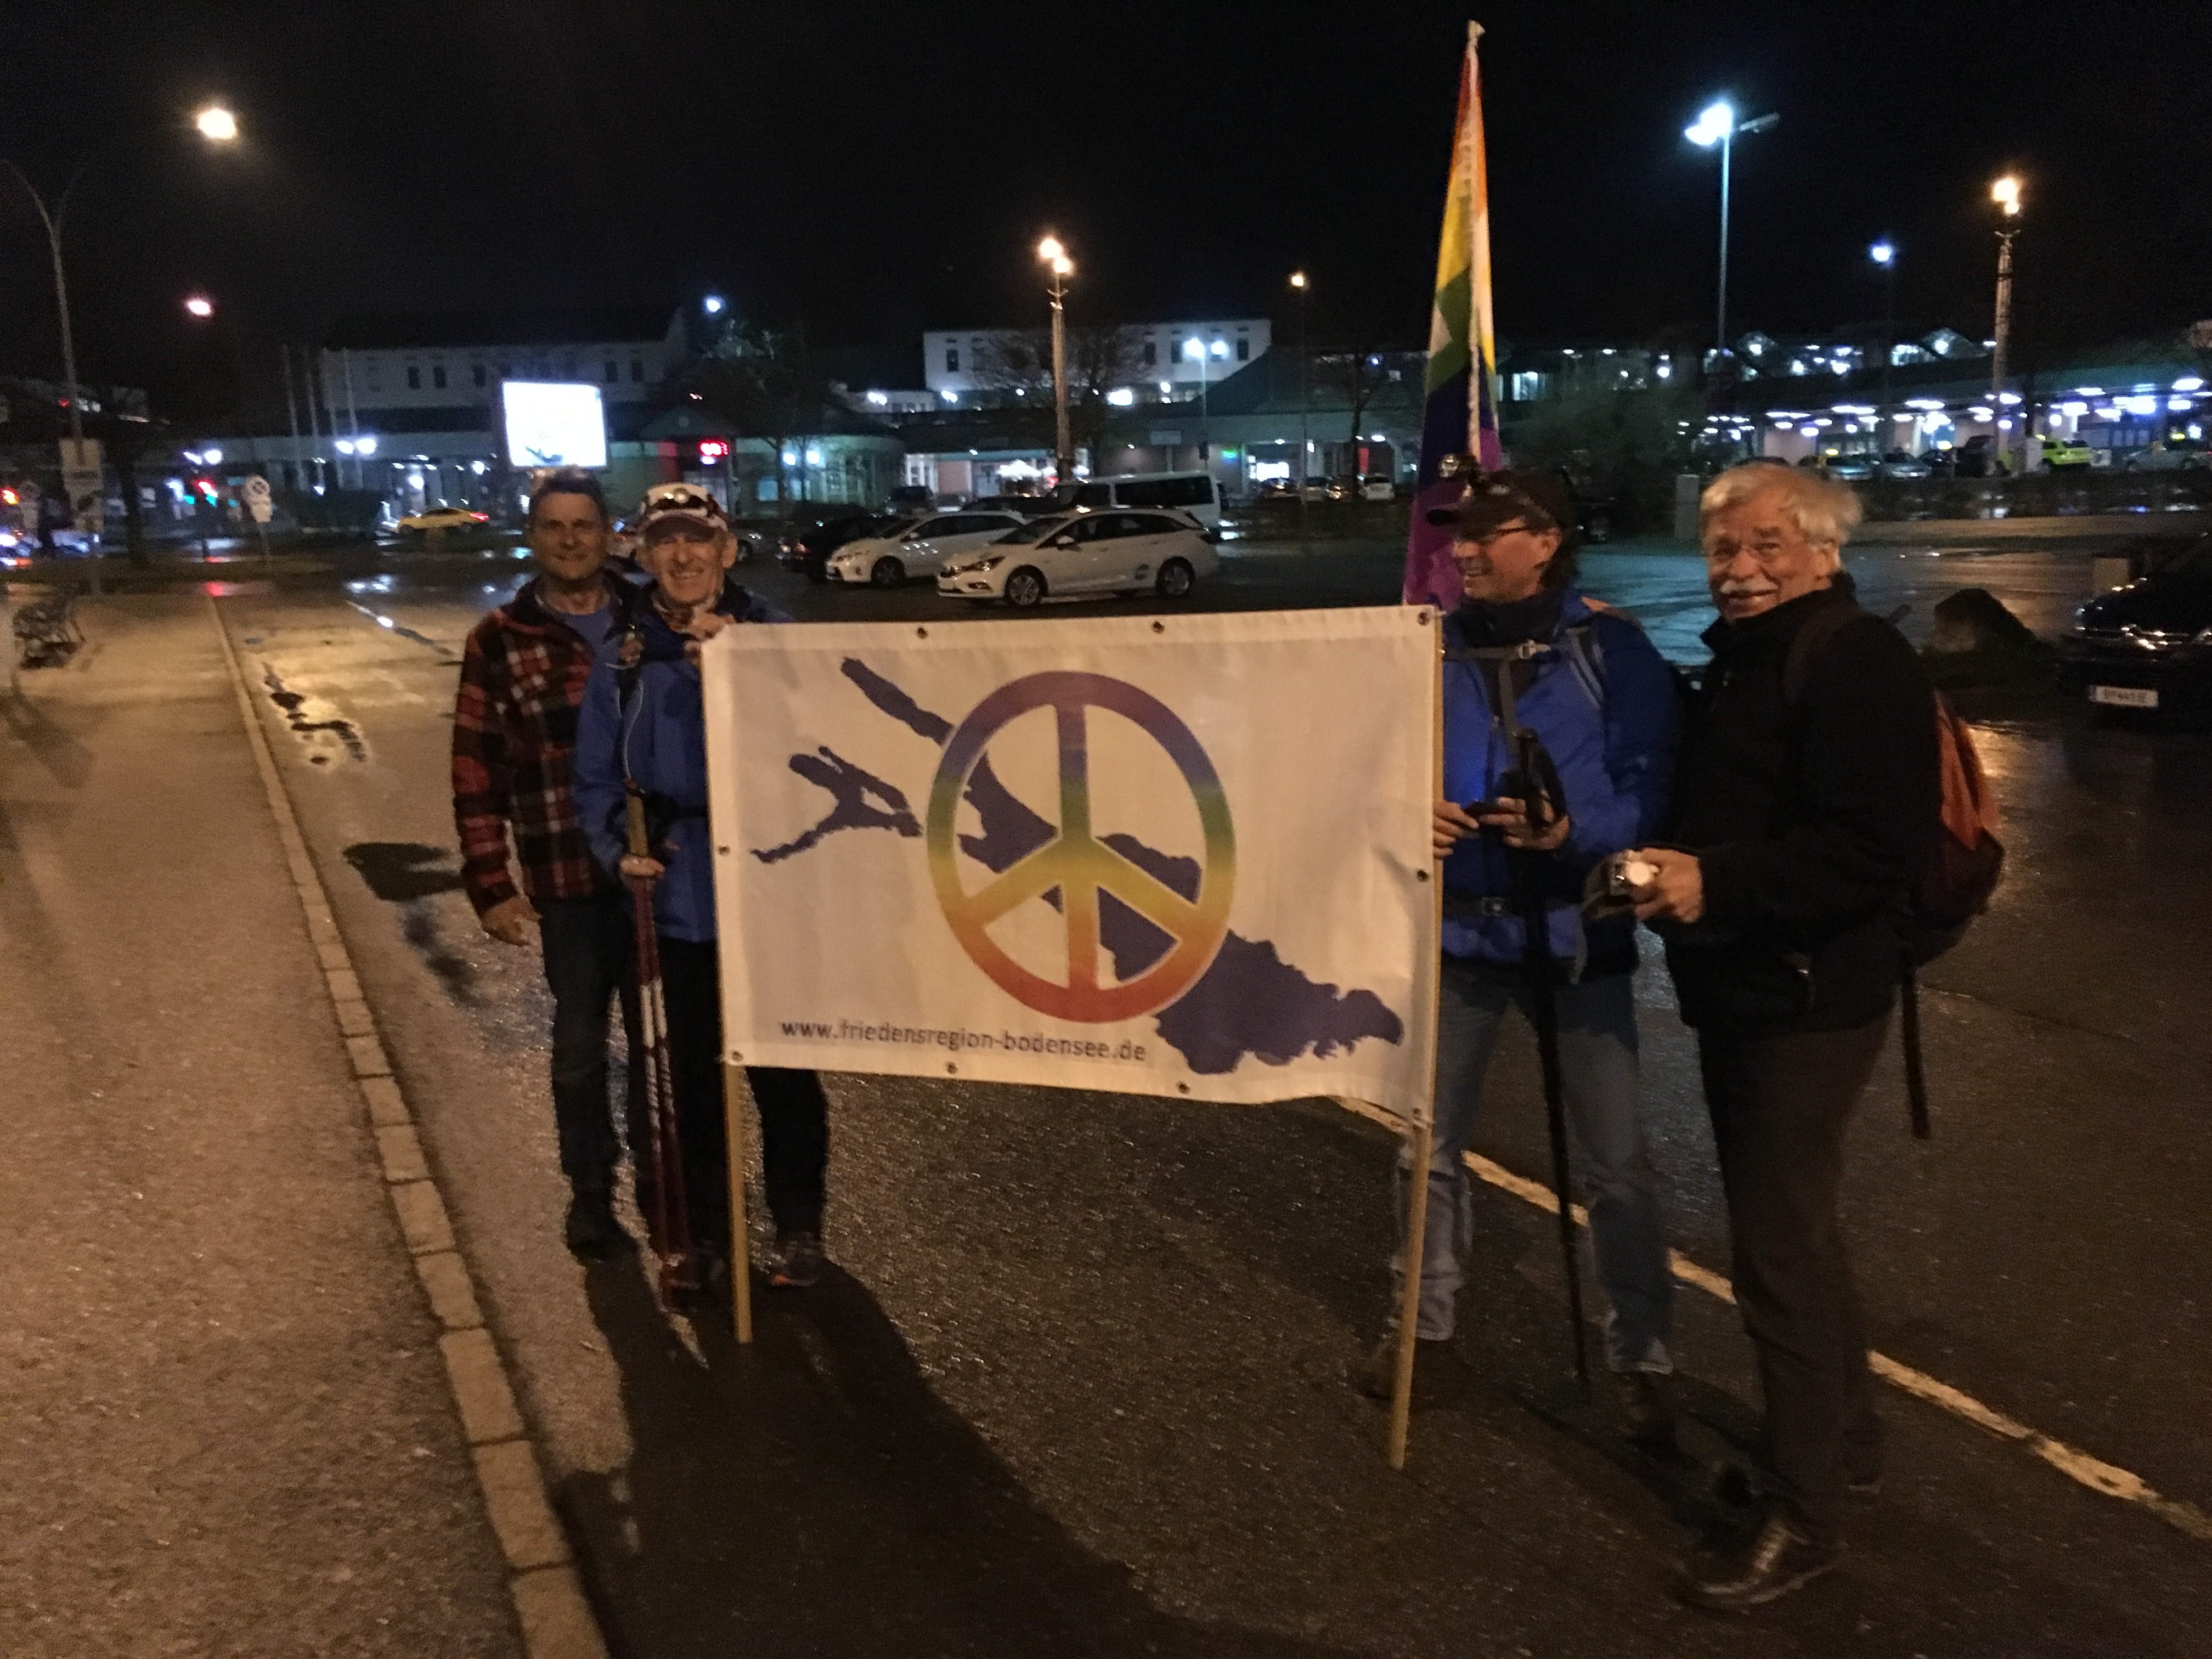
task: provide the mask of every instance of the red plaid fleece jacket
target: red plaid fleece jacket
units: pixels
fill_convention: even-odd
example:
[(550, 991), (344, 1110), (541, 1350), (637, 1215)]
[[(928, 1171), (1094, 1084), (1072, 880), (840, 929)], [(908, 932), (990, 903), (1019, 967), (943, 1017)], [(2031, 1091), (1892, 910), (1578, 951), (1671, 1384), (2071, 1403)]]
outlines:
[[(469, 635), (460, 673), (452, 741), (452, 784), (465, 891), (479, 916), (517, 893), (507, 863), (510, 825), (525, 891), (533, 901), (587, 896), (609, 879), (594, 862), (579, 823), (571, 787), (577, 720), (594, 656), (586, 641), (542, 604), (535, 579), (505, 605), (488, 612)], [(625, 630), (636, 592), (629, 584), (611, 575), (605, 578), (614, 613), (611, 639)]]

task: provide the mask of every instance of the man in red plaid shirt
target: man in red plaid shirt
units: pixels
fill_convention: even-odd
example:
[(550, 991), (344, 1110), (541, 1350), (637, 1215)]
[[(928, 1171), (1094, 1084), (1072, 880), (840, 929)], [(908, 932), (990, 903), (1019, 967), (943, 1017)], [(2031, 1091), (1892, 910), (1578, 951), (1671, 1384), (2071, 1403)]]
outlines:
[[(562, 1167), (573, 1191), (564, 1232), (569, 1249), (586, 1259), (613, 1255), (628, 1243), (611, 1204), (617, 1151), (609, 1099), (608, 1007), (618, 995), (635, 1053), (635, 994), (629, 990), (629, 915), (622, 890), (593, 860), (578, 820), (571, 783), (578, 713), (594, 659), (628, 629), (635, 591), (608, 568), (611, 525), (598, 478), (581, 470), (557, 470), (538, 481), (531, 499), (527, 535), (538, 574), (473, 629), (465, 651), (453, 731), (452, 781), (465, 890), (487, 933), (507, 945), (526, 948), (534, 921), (552, 1000), (551, 1083)], [(510, 830), (522, 882), (518, 890), (508, 866)]]

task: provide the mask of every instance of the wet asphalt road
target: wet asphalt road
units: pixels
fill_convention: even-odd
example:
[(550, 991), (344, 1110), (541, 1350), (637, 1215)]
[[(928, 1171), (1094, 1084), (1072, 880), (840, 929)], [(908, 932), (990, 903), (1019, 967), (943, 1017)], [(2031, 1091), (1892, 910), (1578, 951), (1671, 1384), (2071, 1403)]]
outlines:
[[(535, 959), (485, 939), (458, 892), (443, 767), (455, 663), (465, 629), (520, 568), (502, 556), (483, 570), (245, 589), (222, 599), (363, 978), (419, 1116), (619, 1654), (1747, 1655), (2187, 1655), (2199, 1645), (2212, 1550), (2131, 1505), (2092, 1493), (2014, 1446), (1891, 1390), (1891, 1485), (1838, 1578), (1749, 1621), (1711, 1621), (1666, 1599), (1665, 1568), (1710, 1507), (1700, 1463), (1754, 1433), (1756, 1389), (1732, 1310), (1686, 1289), (1677, 1309), (1692, 1457), (1657, 1467), (1629, 1453), (1571, 1400), (1550, 1222), (1520, 1200), (1482, 1186), (1462, 1343), (1480, 1381), (1465, 1407), (1418, 1419), (1407, 1474), (1382, 1466), (1379, 1416), (1340, 1380), (1382, 1321), (1390, 1141), (1326, 1103), (1254, 1109), (861, 1077), (833, 1079), (833, 1274), (807, 1297), (768, 1297), (756, 1351), (664, 1324), (633, 1267), (581, 1271), (562, 1253)], [(2013, 868), (1992, 914), (1929, 976), (1928, 1044), (1937, 1139), (1909, 1139), (1893, 1052), (1856, 1129), (1847, 1212), (1878, 1348), (2200, 1509), (2212, 1507), (2206, 1074), (2212, 739), (2088, 723), (2075, 708), (2011, 694), (1966, 700), (2007, 806)], [(1644, 974), (1647, 1100), (1678, 1249), (1723, 1270), (1726, 1230), (1688, 1043), (1659, 972)], [(2014, 542), (1959, 555), (1881, 547), (1854, 558), (1870, 604), (1929, 605), (1956, 586), (1986, 585), (2046, 632), (2087, 593), (2087, 544), (2053, 551)], [(1242, 550), (1202, 603), (1220, 607), (1389, 602), (1397, 554), (1350, 544), (1315, 556)], [(1588, 558), (1589, 587), (1637, 609), (1674, 655), (1704, 623), (1695, 561), (1633, 549)], [(1528, 1176), (1545, 1171), (1532, 1052), (1503, 1044), (1478, 1151)], [(802, 617), (944, 617), (933, 594), (817, 590), (774, 570), (744, 574)]]

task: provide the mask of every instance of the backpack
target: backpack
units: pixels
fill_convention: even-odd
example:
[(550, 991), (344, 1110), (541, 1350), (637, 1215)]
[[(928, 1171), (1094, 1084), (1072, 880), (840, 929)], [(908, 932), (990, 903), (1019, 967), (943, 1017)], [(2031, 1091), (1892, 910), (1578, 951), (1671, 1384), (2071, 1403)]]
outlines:
[[(1957, 944), (1972, 921), (1984, 911), (2002, 876), (2004, 858), (1998, 806), (1967, 726), (1939, 690), (1933, 695), (1942, 787), (1936, 851), (1908, 895), (1899, 929), (1901, 944), (1901, 1031), (1912, 1131), (1918, 1139), (1929, 1137), (1926, 1087), (1921, 1049), (1917, 972)], [(1856, 606), (1836, 605), (1819, 611), (1801, 627), (1789, 646), (1783, 672), (1784, 708), (1795, 708), (1821, 649), (1843, 628), (1869, 613)]]

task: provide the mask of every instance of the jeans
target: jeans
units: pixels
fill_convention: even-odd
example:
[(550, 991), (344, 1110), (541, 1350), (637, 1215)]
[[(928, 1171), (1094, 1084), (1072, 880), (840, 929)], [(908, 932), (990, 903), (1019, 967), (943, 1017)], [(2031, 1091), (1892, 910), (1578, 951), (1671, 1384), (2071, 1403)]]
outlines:
[[(1607, 1328), (1607, 1358), (1613, 1370), (1672, 1370), (1665, 1344), (1671, 1328), (1673, 1284), (1654, 1170), (1638, 1119), (1638, 1048), (1631, 975), (1616, 975), (1557, 988), (1559, 1055), (1573, 1162), (1589, 1208), (1597, 1279), (1612, 1305)], [(1455, 1328), (1456, 1299), (1473, 1231), (1472, 1188), (1462, 1157), (1469, 1146), (1487, 1065), (1509, 1004), (1529, 1014), (1528, 984), (1520, 970), (1445, 957), (1441, 975), (1434, 1127), (1417, 1334), (1423, 1339), (1449, 1338)], [(1398, 1186), (1401, 1235), (1410, 1178), (1401, 1157)]]
[[(631, 978), (631, 915), (626, 897), (617, 890), (583, 897), (547, 899), (538, 903), (544, 975), (554, 1000), (550, 1073), (561, 1167), (575, 1192), (610, 1192), (619, 1153), (609, 1100), (608, 1014), (610, 1003), (619, 997), (624, 1028), (636, 1053), (636, 1006)], [(629, 1095), (635, 1103), (641, 1087), (641, 1073), (634, 1063), (629, 1068)]]
[(1885, 1041), (1887, 1015), (1844, 1030), (1769, 1036), (1700, 1030), (1700, 1062), (1732, 1225), (1734, 1291), (1761, 1371), (1768, 1459), (1784, 1504), (1801, 1528), (1825, 1540), (1839, 1530), (1847, 1477), (1879, 1474), (1882, 1431), (1875, 1412), (1863, 1322), (1838, 1215), (1846, 1124)]
[[(717, 945), (662, 937), (659, 940), (683, 1179), (695, 1242), (726, 1249), (730, 1235), (727, 1144), (723, 1100), (721, 1012)], [(759, 1116), (766, 1200), (778, 1233), (821, 1231), (824, 1210), (828, 1146), (827, 1103), (817, 1074), (810, 1070), (746, 1066), (745, 1074)], [(641, 1207), (649, 1214), (653, 1178), (650, 1132), (641, 1115), (633, 1118), (631, 1142)]]

